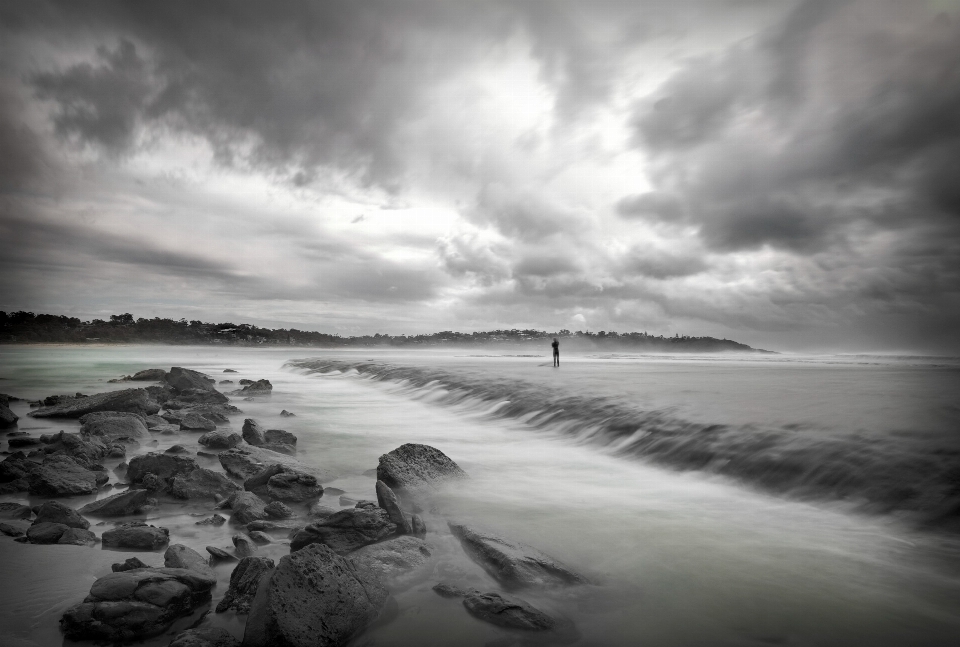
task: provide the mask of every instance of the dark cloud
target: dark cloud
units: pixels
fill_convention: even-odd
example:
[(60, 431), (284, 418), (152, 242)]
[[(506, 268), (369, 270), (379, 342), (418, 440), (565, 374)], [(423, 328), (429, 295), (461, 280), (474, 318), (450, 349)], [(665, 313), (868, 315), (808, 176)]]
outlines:
[(638, 218), (673, 223), (683, 220), (685, 216), (683, 202), (675, 196), (662, 192), (649, 192), (641, 194), (627, 196), (621, 199), (616, 205), (616, 212), (625, 219)]

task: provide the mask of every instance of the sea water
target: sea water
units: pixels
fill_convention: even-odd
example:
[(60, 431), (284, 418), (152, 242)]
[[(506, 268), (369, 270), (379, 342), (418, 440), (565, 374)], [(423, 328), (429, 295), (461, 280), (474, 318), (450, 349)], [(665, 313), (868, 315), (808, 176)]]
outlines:
[[(960, 368), (955, 360), (918, 358), (766, 356), (658, 357), (605, 353), (564, 356), (555, 370), (547, 353), (466, 349), (439, 351), (256, 349), (205, 347), (2, 347), (0, 351), (0, 391), (32, 400), (56, 393), (90, 393), (131, 386), (106, 381), (144, 368), (185, 366), (221, 379), (269, 379), (275, 387), (271, 398), (232, 402), (245, 411), (226, 427), (238, 432), (244, 416), (298, 435), (298, 460), (336, 474), (326, 485), (354, 498), (374, 498), (372, 470), (380, 455), (410, 441), (434, 445), (460, 464), (471, 478), (446, 489), (425, 514), (433, 555), (426, 569), (392, 588), (397, 610), (355, 641), (359, 645), (508, 645), (519, 637), (468, 616), (458, 601), (441, 598), (430, 589), (438, 580), (491, 592), (499, 586), (465, 556), (445, 526), (449, 519), (472, 523), (541, 549), (587, 577), (589, 585), (556, 591), (519, 593), (533, 603), (570, 618), (579, 629), (579, 645), (954, 645), (960, 632), (960, 549), (952, 523), (956, 516)], [(82, 600), (93, 580), (130, 555), (160, 565), (163, 553), (130, 553), (84, 547), (20, 545), (0, 536), (0, 626), (4, 645), (63, 645), (56, 623), (63, 610)], [(171, 529), (171, 539), (202, 551), (205, 545), (228, 547), (233, 529), (197, 527), (195, 521), (211, 514), (206, 505), (165, 503), (147, 521)], [(27, 405), (19, 401), (20, 428), (35, 434), (77, 429), (74, 421), (26, 418)], [(243, 617), (214, 613), (182, 621), (218, 624), (242, 637)], [(198, 434), (183, 432), (178, 436), (157, 436), (154, 452), (179, 443), (196, 452)], [(280, 535), (259, 553), (277, 559), (290, 550)], [(213, 605), (224, 593), (232, 565), (220, 564)], [(108, 492), (69, 501), (77, 507)], [(41, 501), (8, 494), (2, 500)], [(337, 495), (321, 501), (338, 508)], [(165, 646), (170, 635), (149, 642)], [(282, 408), (297, 416), (280, 418)]]

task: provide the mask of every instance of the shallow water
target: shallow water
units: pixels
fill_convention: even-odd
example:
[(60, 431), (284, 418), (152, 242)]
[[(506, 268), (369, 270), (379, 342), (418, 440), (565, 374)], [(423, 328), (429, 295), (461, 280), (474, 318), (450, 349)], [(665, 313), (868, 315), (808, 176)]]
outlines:
[[(427, 519), (434, 556), (427, 570), (394, 588), (398, 615), (355, 640), (358, 645), (480, 645), (514, 636), (468, 617), (457, 600), (442, 599), (429, 589), (439, 579), (493, 591), (497, 585), (463, 554), (444, 526), (447, 518), (470, 520), (546, 551), (590, 578), (592, 586), (523, 597), (571, 617), (581, 633), (579, 645), (952, 645), (960, 631), (960, 552), (953, 535), (918, 530), (897, 514), (857, 514), (835, 497), (770, 496), (751, 479), (734, 478), (715, 468), (678, 472), (652, 464), (661, 457), (629, 450), (634, 434), (608, 421), (658, 421), (677, 433), (724, 424), (731, 439), (789, 429), (803, 438), (866, 438), (882, 446), (949, 449), (956, 440), (958, 371), (950, 362), (875, 358), (799, 358), (755, 361), (721, 358), (566, 357), (560, 370), (551, 369), (548, 357), (462, 357), (463, 352), (433, 353), (370, 351), (324, 353), (326, 375), (282, 367), (286, 360), (320, 354), (314, 349), (255, 349), (160, 347), (53, 348), (3, 347), (0, 352), (0, 391), (32, 399), (55, 393), (96, 392), (129, 384), (108, 385), (105, 380), (145, 368), (181, 365), (221, 378), (269, 378), (275, 387), (270, 399), (252, 402), (233, 401), (246, 412), (231, 421), (237, 431), (245, 415), (298, 434), (299, 460), (331, 470), (339, 476), (328, 484), (355, 498), (373, 498), (373, 479), (361, 473), (376, 466), (378, 456), (408, 441), (439, 447), (470, 473), (470, 480), (446, 490)], [(64, 608), (82, 599), (93, 580), (130, 555), (94, 548), (20, 545), (0, 536), (0, 556), (8, 584), (0, 592), (0, 621), (6, 645), (61, 645), (56, 623)], [(189, 510), (167, 503), (150, 518), (171, 529), (171, 540), (202, 550), (205, 545), (229, 546), (230, 526), (199, 531)], [(75, 428), (75, 422), (24, 419), (25, 407), (18, 402), (22, 428), (39, 427), (32, 434)], [(201, 622), (221, 624), (242, 636), (242, 620), (230, 614), (211, 614)], [(197, 433), (158, 437), (158, 450), (178, 442), (195, 451)], [(232, 565), (223, 565), (213, 605), (224, 592)], [(279, 542), (263, 550), (277, 559), (289, 549)], [(162, 562), (162, 552), (138, 555), (149, 564)], [(882, 450), (878, 460), (897, 460), (897, 451)], [(330, 359), (348, 363), (330, 374)], [(296, 412), (295, 418), (279, 418), (281, 408)], [(493, 387), (507, 384), (507, 397)], [(150, 642), (165, 646), (169, 636)], [(240, 372), (222, 376), (227, 366)]]

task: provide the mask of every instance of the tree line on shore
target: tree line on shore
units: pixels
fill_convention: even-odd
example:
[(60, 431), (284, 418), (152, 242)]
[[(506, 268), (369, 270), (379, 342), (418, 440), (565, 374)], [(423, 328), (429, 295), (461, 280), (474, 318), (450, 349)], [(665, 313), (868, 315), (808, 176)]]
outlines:
[(645, 332), (583, 331), (562, 330), (551, 332), (528, 329), (497, 330), (467, 333), (450, 331), (413, 335), (377, 334), (347, 337), (336, 334), (285, 328), (271, 329), (248, 324), (208, 323), (197, 320), (158, 318), (135, 318), (129, 313), (110, 315), (109, 320), (94, 319), (86, 322), (74, 317), (20, 311), (12, 313), (0, 312), (0, 343), (155, 343), (178, 344), (275, 345), (332, 347), (379, 346), (423, 346), (542, 343), (555, 337), (564, 341), (567, 347), (632, 347), (667, 350), (714, 351), (755, 351), (751, 347), (731, 340), (705, 337), (651, 335)]

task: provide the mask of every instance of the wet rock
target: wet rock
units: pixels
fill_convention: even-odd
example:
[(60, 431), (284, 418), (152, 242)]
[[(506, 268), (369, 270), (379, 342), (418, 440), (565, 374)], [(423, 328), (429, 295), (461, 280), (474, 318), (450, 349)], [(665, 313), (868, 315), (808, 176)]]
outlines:
[(168, 448), (164, 453), (171, 454), (186, 454), (190, 453), (188, 449), (185, 446), (177, 444)]
[(206, 519), (196, 522), (195, 525), (212, 526), (216, 527), (221, 526), (226, 522), (226, 518), (219, 514), (215, 514), (210, 517)]
[(463, 598), (475, 591), (468, 591), (447, 583), (441, 582), (432, 587), (432, 590), (441, 596), (447, 598)]
[(126, 516), (139, 513), (148, 503), (150, 496), (148, 490), (138, 489), (133, 489), (93, 502), (80, 509), (81, 513), (93, 516), (106, 517)]
[(170, 493), (175, 497), (182, 499), (214, 499), (218, 497), (227, 497), (240, 490), (239, 486), (223, 474), (204, 468), (198, 468), (188, 474), (174, 476), (170, 483)]
[(42, 464), (32, 473), (28, 476), (29, 490), (31, 494), (52, 497), (67, 497), (95, 493), (100, 485), (107, 482), (109, 478), (105, 471), (94, 471), (88, 470), (71, 457), (64, 455), (54, 454), (46, 456)]
[(240, 524), (247, 524), (255, 520), (264, 519), (267, 515), (265, 509), (265, 502), (258, 496), (254, 493), (245, 491), (238, 491), (222, 503), (221, 506), (233, 509), (232, 522)]
[(398, 526), (403, 534), (413, 534), (413, 529), (411, 522), (404, 514), (401, 510), (399, 501), (396, 495), (388, 485), (381, 480), (377, 480), (375, 487), (377, 498), (377, 505), (387, 511), (390, 520)]
[(233, 608), (238, 614), (248, 614), (262, 577), (276, 566), (274, 561), (270, 558), (249, 556), (241, 559), (231, 574), (229, 587), (224, 597), (218, 604), (216, 608), (216, 613), (222, 613)]
[(179, 424), (165, 424), (154, 428), (153, 431), (160, 434), (165, 435), (178, 435), (180, 430)]
[(233, 369), (227, 368), (223, 370), (223, 373), (236, 373), (239, 372)]
[(265, 435), (265, 431), (257, 421), (251, 418), (246, 418), (242, 427), (242, 436), (244, 441), (251, 445), (257, 446), (262, 445), (266, 442)]
[(161, 492), (165, 493), (169, 491), (169, 483), (155, 474), (147, 472), (138, 483), (141, 488), (150, 492)]
[(250, 537), (242, 533), (234, 535), (231, 539), (235, 547), (236, 555), (241, 558), (250, 556), (257, 552), (257, 545)]
[(586, 579), (551, 557), (533, 547), (506, 539), (485, 531), (460, 524), (449, 523), (450, 530), (460, 541), (466, 553), (504, 586), (508, 588), (543, 587), (586, 583)]
[(254, 532), (271, 531), (285, 530), (288, 531), (296, 529), (300, 529), (305, 525), (295, 521), (283, 522), (279, 522), (263, 519), (261, 520), (255, 520), (245, 525), (248, 532), (252, 537)]
[(286, 505), (280, 501), (276, 501), (276, 500), (266, 505), (265, 511), (269, 517), (276, 518), (289, 518), (294, 516), (294, 512)]
[(420, 516), (416, 514), (411, 516), (412, 535), (417, 537), (424, 538), (428, 532), (424, 522)]
[(280, 416), (283, 417), (293, 417), (297, 414), (295, 414), (284, 409), (280, 412)]
[(146, 568), (112, 573), (95, 580), (85, 601), (65, 611), (59, 623), (66, 638), (73, 640), (96, 640), (122, 642), (150, 637), (166, 631), (178, 617), (188, 615), (210, 599), (210, 590), (216, 583), (216, 578), (209, 578), (189, 569), (169, 568)]
[(5, 429), (17, 426), (19, 418), (7, 405), (6, 402), (0, 402), (0, 429)]
[(221, 380), (217, 383), (220, 384), (232, 384), (234, 383), (233, 380), (225, 379), (226, 380)]
[(32, 509), (28, 506), (13, 502), (0, 502), (0, 519), (9, 520), (13, 520), (30, 519), (33, 515)]
[(264, 433), (264, 437), (267, 444), (291, 445), (290, 446), (296, 445), (297, 441), (296, 435), (288, 431), (279, 429), (269, 429)]
[(180, 429), (191, 431), (211, 431), (216, 430), (216, 423), (206, 417), (196, 413), (191, 412), (182, 417), (180, 421)]
[(48, 522), (33, 523), (26, 532), (26, 536), (31, 543), (36, 544), (53, 544), (57, 543), (61, 537), (70, 527), (64, 524)]
[(256, 475), (247, 479), (244, 483), (244, 489), (251, 491), (266, 499), (296, 502), (302, 502), (318, 498), (323, 495), (323, 489), (314, 476), (280, 464), (272, 464)]
[(445, 481), (462, 479), (467, 477), (466, 473), (452, 460), (436, 448), (420, 444), (406, 444), (380, 457), (377, 472), (377, 478), (391, 488), (401, 500), (413, 499), (420, 493), (432, 491)]
[(198, 405), (203, 406), (223, 405), (229, 402), (229, 398), (225, 395), (215, 389), (211, 388), (210, 390), (193, 389), (177, 392), (175, 400), (170, 400), (165, 403), (165, 407), (170, 408), (187, 408), (192, 409)]
[(396, 534), (397, 526), (390, 520), (386, 511), (380, 508), (361, 509), (353, 508), (339, 511), (322, 521), (308, 525), (293, 537), (291, 543), (291, 551), (297, 551), (309, 545), (317, 543), (326, 545), (339, 554), (344, 555), (364, 546), (383, 540)]
[(503, 627), (528, 631), (549, 631), (563, 628), (568, 629), (568, 623), (545, 613), (521, 598), (497, 593), (478, 593), (474, 592), (466, 596), (463, 601), (464, 606), (470, 614), (481, 620)]
[(151, 369), (147, 369), (139, 371), (127, 379), (134, 381), (161, 381), (165, 379), (166, 371), (159, 368), (155, 368)]
[(308, 513), (310, 517), (321, 519), (325, 519), (340, 511), (339, 508), (335, 508), (318, 502), (313, 504), (309, 508)]
[(148, 430), (152, 430), (159, 426), (167, 424), (167, 421), (163, 419), (160, 415), (155, 414), (144, 418), (144, 422), (148, 429)]
[(0, 533), (12, 537), (23, 537), (30, 526), (25, 520), (0, 522)]
[(241, 436), (235, 433), (229, 433), (221, 431), (210, 431), (200, 436), (197, 442), (201, 445), (213, 449), (228, 449), (236, 447), (243, 443)]
[(111, 411), (101, 411), (80, 416), (81, 427), (80, 431), (81, 435), (95, 437), (106, 443), (113, 442), (124, 439), (149, 439), (150, 434), (146, 424), (146, 418), (140, 414)]
[(23, 452), (18, 451), (5, 458), (0, 464), (0, 482), (3, 486), (0, 490), (4, 493), (26, 491), (29, 487), (28, 477), (40, 469), (40, 464), (27, 458)]
[(199, 468), (194, 458), (161, 453), (153, 452), (134, 457), (130, 460), (126, 478), (132, 483), (139, 483), (147, 473), (151, 473), (164, 480), (171, 479), (176, 476), (188, 474)]
[(193, 370), (180, 367), (172, 367), (169, 373), (165, 374), (165, 380), (175, 391), (180, 392), (194, 390), (210, 391), (214, 389), (213, 385), (204, 374)]
[(90, 522), (74, 509), (57, 501), (47, 501), (38, 508), (37, 517), (34, 523), (43, 523), (47, 522), (61, 524), (70, 527), (84, 529), (90, 528)]
[(19, 437), (11, 437), (7, 439), (8, 445), (11, 449), (16, 449), (28, 447), (35, 447), (43, 444), (40, 438), (25, 436), (21, 436)]
[(131, 557), (120, 563), (114, 563), (111, 567), (113, 572), (120, 572), (149, 567), (149, 565), (143, 562), (138, 557)]
[(245, 479), (255, 476), (271, 464), (280, 464), (297, 471), (313, 475), (320, 482), (327, 480), (332, 480), (333, 476), (325, 470), (319, 469), (309, 469), (294, 458), (260, 447), (246, 445), (221, 452), (218, 457), (221, 464), (227, 473), (233, 476)]
[(97, 544), (97, 538), (95, 534), (89, 530), (78, 528), (67, 528), (60, 537), (57, 543), (63, 545), (83, 545), (90, 546)]
[(239, 384), (242, 385), (246, 385), (253, 384), (253, 380), (243, 378), (239, 380)]
[(218, 561), (234, 561), (237, 559), (232, 554), (220, 548), (208, 546), (204, 549), (211, 555), (211, 559)]
[(149, 415), (157, 413), (160, 407), (156, 402), (150, 399), (146, 390), (137, 388), (97, 394), (30, 411), (29, 415), (36, 418), (59, 417), (78, 418), (88, 413), (108, 411), (115, 412), (130, 412), (145, 415)]
[(168, 647), (240, 647), (240, 642), (224, 629), (219, 627), (207, 627), (201, 628), (190, 629), (177, 635)]
[(207, 578), (216, 580), (216, 575), (204, 557), (192, 549), (182, 544), (173, 544), (169, 546), (164, 555), (164, 566), (170, 568), (175, 568), (188, 569), (197, 572)]
[[(234, 392), (240, 395), (252, 396), (257, 395), (267, 395), (272, 393), (273, 385), (266, 379), (262, 379), (248, 383), (241, 390)], [(241, 384), (244, 384), (241, 379)]]
[(256, 545), (264, 545), (272, 543), (272, 539), (268, 535), (262, 531), (251, 531), (247, 533), (249, 537)]
[(313, 545), (282, 558), (272, 574), (264, 576), (252, 605), (245, 631), (243, 643), (245, 647), (264, 647), (278, 645), (289, 647), (330, 647), (344, 645), (377, 618), (387, 598), (387, 592), (383, 587), (360, 572), (349, 562), (324, 546)]
[(102, 542), (105, 547), (118, 548), (129, 548), (145, 550), (155, 550), (169, 543), (169, 532), (167, 528), (157, 527), (141, 522), (128, 522), (117, 526), (113, 529), (102, 533)]
[(60, 431), (59, 433), (41, 437), (47, 444), (43, 451), (47, 454), (62, 454), (70, 456), (87, 469), (91, 469), (112, 452), (118, 449), (121, 453), (125, 453), (124, 447), (115, 441), (88, 434), (70, 434)]
[(358, 569), (370, 572), (385, 581), (391, 580), (415, 570), (425, 565), (432, 553), (428, 545), (423, 540), (410, 536), (403, 536), (359, 548), (349, 555), (349, 559), (354, 562)]

